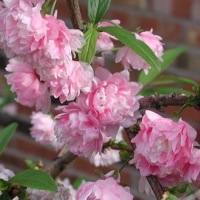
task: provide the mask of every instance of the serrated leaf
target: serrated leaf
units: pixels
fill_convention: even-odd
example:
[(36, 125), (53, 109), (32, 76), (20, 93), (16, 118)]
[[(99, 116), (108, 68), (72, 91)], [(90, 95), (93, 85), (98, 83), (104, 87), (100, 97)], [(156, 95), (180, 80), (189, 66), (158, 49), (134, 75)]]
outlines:
[(151, 49), (149, 49), (151, 48), (142, 41), (137, 39), (136, 38), (132, 33), (127, 30), (120, 27), (116, 27), (112, 26), (113, 27), (100, 27), (98, 28), (99, 30), (110, 34), (114, 36), (121, 42), (125, 45), (129, 47), (131, 49), (137, 54), (145, 60), (152, 68), (153, 69), (159, 70), (160, 66), (160, 62), (154, 53)]
[(88, 13), (88, 17), (91, 23), (96, 24), (100, 21), (107, 11), (109, 7), (111, 0), (89, 0), (87, 1)]
[(162, 87), (161, 87), (159, 88), (150, 88), (144, 89), (139, 92), (139, 95), (146, 96), (148, 96), (152, 94), (168, 94), (177, 93), (184, 94), (188, 96), (192, 95), (194, 94), (186, 90), (179, 88)]
[(42, 190), (46, 190), (52, 192), (57, 192), (58, 190), (57, 186), (52, 177), (47, 173), (43, 171), (39, 170), (36, 170), (31, 169), (24, 171), (17, 174), (9, 180), (10, 183), (14, 183), (19, 184), (23, 186), (35, 189)]
[(0, 154), (2, 154), (8, 143), (12, 137), (17, 127), (17, 123), (13, 123), (11, 124), (5, 128), (0, 132)]
[(94, 56), (96, 52), (96, 45), (99, 34), (96, 29), (92, 28), (90, 28), (84, 35), (84, 39), (86, 40), (86, 44), (84, 46), (81, 50), (80, 54), (79, 55), (79, 60), (85, 62), (89, 64), (91, 63)]
[(177, 57), (187, 50), (187, 48), (185, 47), (178, 47), (180, 48), (171, 49), (164, 52), (163, 57), (162, 55), (163, 60), (160, 64), (160, 69), (159, 71), (155, 71), (153, 68), (149, 69), (149, 71), (147, 75), (142, 71), (139, 75), (138, 80), (141, 84), (146, 85), (150, 83), (159, 75), (171, 65)]

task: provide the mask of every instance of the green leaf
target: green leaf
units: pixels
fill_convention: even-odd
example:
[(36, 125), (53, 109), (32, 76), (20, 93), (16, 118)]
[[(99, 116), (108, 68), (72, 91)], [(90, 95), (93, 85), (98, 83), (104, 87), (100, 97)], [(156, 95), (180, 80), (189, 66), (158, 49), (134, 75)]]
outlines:
[(88, 17), (91, 23), (96, 24), (100, 21), (107, 11), (109, 7), (111, 0), (89, 0), (87, 1), (88, 11)]
[(73, 182), (73, 187), (74, 189), (78, 189), (83, 182), (86, 182), (87, 179), (85, 177), (81, 177), (77, 179), (76, 179), (74, 183)]
[(194, 94), (190, 92), (180, 88), (175, 88), (165, 87), (162, 87), (158, 88), (150, 88), (144, 89), (139, 92), (139, 95), (145, 96), (149, 96), (149, 95), (157, 93), (158, 94), (164, 94), (179, 93), (184, 94), (188, 96), (192, 95)]
[(164, 75), (157, 78), (157, 79), (151, 82), (151, 85), (155, 85), (170, 84), (175, 84), (190, 85), (194, 86), (198, 85), (198, 83), (188, 78), (183, 77), (179, 77), (172, 75)]
[(127, 30), (120, 27), (99, 27), (98, 30), (108, 33), (114, 36), (125, 45), (127, 46), (131, 49), (137, 54), (141, 57), (154, 69), (155, 69), (159, 70), (160, 66), (160, 62), (154, 53), (150, 48), (150, 47), (146, 45), (143, 41), (136, 39), (136, 37), (132, 33)]
[(200, 89), (200, 85), (196, 85), (191, 88), (196, 92), (199, 93), (198, 95), (200, 95)]
[(195, 107), (200, 107), (200, 96), (194, 96), (194, 97), (190, 99), (187, 103), (187, 105)]
[(8, 101), (6, 96), (2, 96), (4, 97), (1, 97), (0, 108), (1, 111), (4, 107), (4, 105), (5, 107)]
[(17, 123), (13, 123), (11, 124), (5, 128), (0, 132), (0, 154), (2, 154), (5, 148), (12, 137), (17, 127)]
[(44, 190), (46, 190), (52, 192), (57, 192), (58, 190), (57, 186), (54, 181), (52, 177), (47, 173), (43, 171), (40, 170), (36, 170), (30, 169), (25, 171), (24, 171), (17, 174), (9, 180), (10, 183), (14, 183), (19, 184), (23, 186), (35, 189)]
[(86, 40), (86, 44), (84, 46), (81, 50), (80, 54), (79, 55), (79, 60), (85, 62), (87, 62), (89, 64), (91, 63), (94, 56), (96, 52), (96, 45), (99, 34), (96, 29), (92, 28), (90, 28), (84, 35), (84, 39)]
[(162, 57), (163, 58), (163, 62), (160, 63), (160, 69), (159, 71), (155, 71), (153, 68), (149, 69), (149, 71), (147, 75), (145, 75), (145, 73), (143, 71), (139, 74), (138, 81), (139, 82), (144, 85), (146, 85), (150, 83), (160, 74), (170, 66), (174, 61), (177, 57), (187, 50), (187, 48), (185, 47), (180, 47), (178, 48), (172, 49), (165, 51)]
[(53, 15), (55, 8), (57, 0), (53, 0), (53, 3), (52, 0), (46, 0), (44, 4), (42, 6), (42, 11), (41, 11), (43, 15), (48, 14)]

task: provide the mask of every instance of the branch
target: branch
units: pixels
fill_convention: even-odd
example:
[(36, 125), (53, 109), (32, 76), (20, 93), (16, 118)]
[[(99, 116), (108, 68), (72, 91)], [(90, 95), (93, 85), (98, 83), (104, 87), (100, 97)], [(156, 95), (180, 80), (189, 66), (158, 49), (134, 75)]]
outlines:
[[(167, 188), (165, 188), (161, 185), (156, 176), (150, 175), (146, 177), (155, 195), (157, 200), (161, 200), (163, 197), (164, 192), (168, 191), (167, 190)], [(137, 124), (129, 128), (126, 128), (125, 130), (129, 139), (130, 142), (134, 136), (135, 137), (138, 132), (139, 132), (140, 128), (139, 129), (139, 124)], [(132, 148), (133, 152), (134, 155), (135, 148), (136, 150), (135, 144), (131, 143)]]
[(46, 167), (44, 169), (45, 171), (50, 173), (50, 174), (54, 179), (64, 170), (65, 170), (70, 163), (77, 158), (77, 156), (68, 151), (68, 152), (63, 155), (62, 156), (57, 158), (51, 163)]
[(72, 22), (73, 28), (81, 30), (83, 30), (83, 23), (82, 19), (79, 5), (78, 0), (66, 0), (67, 2), (70, 14), (70, 17)]
[[(168, 106), (181, 106), (185, 104), (188, 100), (188, 97), (180, 94), (172, 94), (168, 95), (154, 95), (140, 99), (140, 109), (149, 108), (158, 108)], [(53, 176), (51, 177), (56, 178), (74, 159), (78, 157), (77, 156), (69, 152), (68, 152), (63, 155), (55, 160), (48, 166), (44, 169), (44, 170), (48, 172)], [(157, 199), (162, 199), (162, 195), (166, 190), (159, 182), (155, 176), (150, 175), (150, 176), (146, 177), (151, 186), (155, 194)], [(130, 141), (139, 131), (139, 125), (137, 124), (129, 128), (125, 129), (128, 137)], [(131, 142), (133, 153), (135, 150), (135, 145)], [(104, 144), (104, 148), (108, 148), (108, 144)]]
[(189, 97), (182, 94), (178, 94), (174, 93), (173, 94), (165, 95), (153, 95), (146, 97), (141, 98), (139, 101), (140, 105), (140, 109), (154, 108), (159, 109), (160, 107), (175, 106), (183, 106), (189, 99)]

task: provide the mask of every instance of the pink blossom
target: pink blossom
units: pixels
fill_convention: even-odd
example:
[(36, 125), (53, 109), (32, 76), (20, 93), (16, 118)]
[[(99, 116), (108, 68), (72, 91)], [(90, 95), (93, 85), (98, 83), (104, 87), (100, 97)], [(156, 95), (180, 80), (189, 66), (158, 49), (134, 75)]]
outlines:
[(16, 54), (21, 55), (25, 55), (37, 49), (41, 46), (41, 42), (47, 33), (47, 26), (46, 28), (47, 20), (43, 19), (40, 13), (41, 8), (42, 4), (41, 2), (33, 6), (32, 2), (27, 0), (14, 0), (4, 5), (5, 7), (0, 14), (0, 20), (1, 24), (0, 28), (1, 42), (6, 53), (8, 57), (12, 57)]
[(134, 195), (130, 194), (130, 188), (128, 187), (122, 187), (117, 180), (116, 180), (112, 177), (108, 177), (103, 180), (99, 180), (96, 182), (87, 182), (82, 184), (78, 190), (75, 197), (75, 200), (95, 200), (99, 199), (104, 200), (112, 200), (110, 199), (117, 200), (132, 200)]
[[(57, 65), (61, 65), (66, 62), (69, 63), (72, 59), (72, 53), (78, 52), (78, 51), (85, 43), (82, 32), (78, 30), (73, 29), (69, 30), (63, 21), (57, 19), (56, 14), (53, 16), (47, 14), (43, 16), (40, 13), (43, 1), (39, 2), (35, 0), (32, 2), (28, 0), (14, 0), (3, 9), (1, 9), (0, 16), (0, 37), (1, 35), (0, 45), (5, 51), (8, 57), (13, 57), (15, 54), (26, 57), (27, 61), (35, 67), (53, 67)], [(34, 3), (35, 5), (31, 4)]]
[(69, 64), (63, 65), (59, 67), (51, 68), (47, 68), (43, 70), (43, 74), (48, 74), (48, 76), (46, 79), (47, 83), (50, 87), (51, 94), (56, 98), (60, 98), (61, 103), (62, 103), (67, 100), (68, 101), (74, 100), (80, 93), (81, 91), (84, 92), (89, 92), (91, 88), (94, 75), (94, 74), (93, 70), (91, 66), (85, 63), (76, 61), (71, 61)]
[(185, 182), (190, 182), (190, 183), (194, 181), (199, 181), (200, 179), (200, 150), (198, 149), (193, 148), (193, 149), (189, 162), (184, 165), (180, 173), (181, 175), (181, 176)]
[[(123, 47), (117, 52), (116, 57), (116, 63), (121, 62), (124, 67), (124, 68), (129, 69), (131, 65), (133, 69), (141, 70), (143, 69), (146, 75), (147, 73), (148, 75), (148, 69), (149, 71), (150, 67), (143, 58), (142, 58), (129, 48), (127, 46)], [(142, 41), (148, 45), (155, 54), (156, 55), (158, 59), (162, 61), (163, 45), (160, 41), (161, 39), (162, 38), (158, 36), (153, 34), (153, 30), (152, 29), (149, 31), (147, 31), (139, 33), (135, 33), (135, 36), (137, 39)]]
[(54, 133), (54, 128), (55, 122), (51, 117), (51, 116), (47, 114), (43, 114), (42, 112), (33, 112), (31, 116), (31, 122), (32, 126), (30, 129), (30, 133), (32, 137), (36, 140), (36, 142), (43, 144), (49, 144), (56, 145), (57, 141), (57, 139)]
[(129, 163), (137, 165), (135, 166), (139, 169), (142, 176), (147, 176), (151, 174), (155, 175), (161, 180), (166, 180), (166, 186), (169, 182), (177, 184), (177, 182), (181, 180), (181, 171), (184, 165), (190, 161), (193, 149), (193, 143), (195, 139), (197, 134), (195, 130), (188, 124), (181, 119), (177, 123), (168, 118), (164, 118), (153, 112), (147, 110), (145, 114), (142, 119), (140, 126), (140, 131), (136, 137), (132, 139), (131, 143), (135, 143), (136, 147), (133, 160)]
[(7, 71), (12, 73), (5, 75), (7, 81), (9, 85), (10, 83), (12, 92), (16, 92), (17, 96), (16, 101), (25, 106), (30, 106), (28, 107), (36, 106), (37, 111), (41, 110), (44, 112), (48, 112), (50, 108), (50, 97), (48, 93), (47, 86), (46, 88), (45, 84), (40, 81), (38, 76), (33, 68), (30, 64), (26, 63), (20, 57), (17, 57), (10, 59), (10, 61), (6, 68)]
[(102, 32), (99, 37), (97, 41), (96, 50), (99, 51), (106, 51), (108, 52), (114, 48), (114, 44), (112, 40), (111, 39), (112, 37), (108, 34), (104, 32)]
[(69, 148), (71, 152), (79, 156), (83, 156), (87, 157), (95, 153), (99, 152), (100, 153), (102, 148), (103, 142), (102, 136), (100, 131), (98, 121), (92, 116), (87, 114), (81, 107), (83, 105), (79, 105), (75, 103), (71, 103), (67, 106), (63, 106), (59, 108), (58, 109), (62, 111), (62, 113), (56, 116), (57, 122), (55, 129), (59, 141), (66, 144)]
[[(96, 73), (95, 71), (96, 76), (94, 82), (93, 87), (91, 92), (87, 94), (86, 101), (88, 108), (89, 112), (96, 118), (97, 118), (101, 126), (105, 126), (105, 130), (108, 134), (106, 135), (109, 136), (115, 137), (115, 136), (120, 126), (124, 127), (128, 127), (135, 123), (140, 116), (138, 111), (139, 107), (139, 101), (140, 96), (136, 96), (142, 87), (139, 83), (129, 81), (129, 73), (127, 69), (121, 72), (112, 74), (107, 70), (102, 68), (97, 68)], [(112, 135), (111, 132), (115, 132)]]
[(32, 59), (35, 64), (35, 67), (54, 67), (58, 65), (62, 65), (66, 63), (70, 63), (72, 60), (72, 53), (78, 52), (81, 47), (85, 44), (85, 41), (83, 37), (83, 33), (81, 31), (73, 29), (68, 29), (64, 22), (65, 21), (59, 20), (55, 17), (57, 16), (46, 15), (42, 18), (47, 21), (47, 23), (46, 27), (48, 31), (43, 39), (41, 44), (42, 46), (28, 56), (28, 58), (31, 62)]

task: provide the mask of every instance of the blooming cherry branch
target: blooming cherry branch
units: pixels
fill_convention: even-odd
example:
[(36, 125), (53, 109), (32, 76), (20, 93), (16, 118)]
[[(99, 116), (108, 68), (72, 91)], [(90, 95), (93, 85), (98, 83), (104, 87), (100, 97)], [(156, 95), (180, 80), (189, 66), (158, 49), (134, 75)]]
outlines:
[[(197, 94), (189, 96), (178, 93), (164, 95), (153, 94), (144, 98), (140, 93), (144, 92), (142, 83), (130, 80), (130, 74), (133, 69), (143, 70), (146, 77), (151, 69), (159, 70), (162, 61), (164, 62), (162, 38), (153, 34), (153, 30), (130, 32), (121, 27), (119, 20), (101, 21), (110, 4), (110, 0), (88, 0), (88, 15), (89, 21), (84, 30), (78, 1), (67, 0), (72, 22), (74, 29), (69, 29), (63, 21), (57, 18), (57, 11), (53, 12), (55, 4), (48, 0), (17, 0), (9, 1), (3, 0), (0, 4), (0, 47), (3, 48), (10, 61), (5, 70), (9, 73), (5, 75), (12, 92), (16, 93), (16, 101), (24, 106), (35, 107), (36, 112), (32, 112), (30, 134), (38, 143), (51, 145), (62, 153), (49, 165), (44, 168), (54, 179), (75, 159), (79, 156), (83, 156), (96, 166), (102, 165), (106, 166), (118, 162), (123, 158), (126, 162), (119, 170), (103, 175), (101, 179), (95, 182), (84, 182), (76, 191), (63, 181), (53, 181), (49, 175), (34, 168), (20, 173), (9, 178), (2, 178), (2, 185), (6, 188), (2, 195), (9, 196), (11, 185), (16, 183), (26, 188), (30, 199), (38, 198), (69, 199), (81, 200), (110, 199), (120, 200), (133, 198), (129, 187), (121, 187), (118, 173), (128, 164), (136, 166), (142, 176), (146, 177), (157, 199), (162, 199), (167, 187), (173, 186), (185, 181), (190, 182), (199, 180), (200, 169), (199, 162), (199, 150), (194, 147), (196, 132), (191, 126), (181, 119), (174, 121), (146, 109), (153, 108), (160, 109), (167, 106), (183, 106), (182, 110), (187, 105), (199, 108), (200, 91), (196, 83), (189, 81), (196, 89)], [(121, 63), (125, 70), (119, 72), (111, 73), (105, 66), (105, 58), (114, 51), (116, 39), (124, 45), (117, 51), (115, 61)], [(51, 97), (58, 99), (59, 105), (56, 109), (55, 117), (48, 114), (51, 109)], [(123, 136), (120, 129), (125, 129), (131, 143), (132, 151), (122, 142)], [(31, 181), (39, 183), (37, 188)], [(44, 177), (44, 183), (37, 182)], [(51, 185), (45, 185), (45, 179)], [(18, 199), (18, 193), (12, 197)], [(143, 116), (141, 110), (146, 110)], [(48, 191), (40, 191), (36, 189), (46, 190)], [(180, 161), (184, 164), (179, 166)], [(2, 172), (6, 171), (2, 167)], [(22, 197), (27, 197), (25, 193)]]

